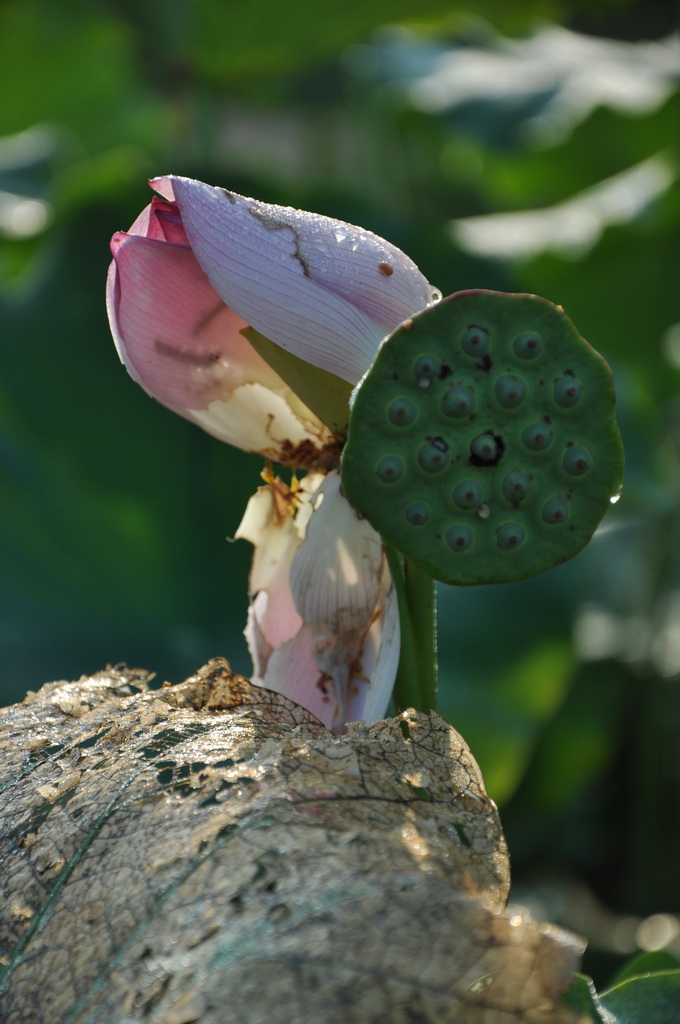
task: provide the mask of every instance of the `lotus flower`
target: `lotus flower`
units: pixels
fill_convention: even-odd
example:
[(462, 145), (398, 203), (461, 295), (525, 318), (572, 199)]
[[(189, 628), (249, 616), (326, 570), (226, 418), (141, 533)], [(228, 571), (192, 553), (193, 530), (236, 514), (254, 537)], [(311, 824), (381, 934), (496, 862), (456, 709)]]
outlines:
[(385, 714), (395, 678), (399, 648), (399, 627), (394, 590), (380, 537), (348, 504), (341, 491), (337, 468), (342, 436), (313, 412), (260, 354), (247, 337), (250, 328), (301, 360), (355, 386), (371, 364), (381, 340), (403, 320), (437, 300), (438, 294), (403, 252), (370, 232), (331, 218), (258, 202), (187, 178), (168, 176), (150, 182), (162, 198), (154, 198), (128, 231), (114, 234), (107, 290), (108, 317), (120, 358), (133, 378), (154, 398), (219, 438), (274, 462), (311, 471), (291, 487), (268, 472), (265, 484), (250, 501), (236, 536), (250, 540), (256, 549), (250, 579), (251, 604), (245, 633), (254, 663), (253, 682), (283, 693), (317, 715), (327, 726), (339, 732), (350, 719), (374, 720)]

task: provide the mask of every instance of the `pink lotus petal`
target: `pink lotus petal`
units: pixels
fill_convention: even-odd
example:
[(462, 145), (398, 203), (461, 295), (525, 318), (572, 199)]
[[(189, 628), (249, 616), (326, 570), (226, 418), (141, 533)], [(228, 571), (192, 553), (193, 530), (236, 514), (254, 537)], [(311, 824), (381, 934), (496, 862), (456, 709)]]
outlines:
[(379, 341), (405, 318), (430, 304), (437, 297), (418, 269), (400, 250), (372, 233), (331, 218), (258, 202), (187, 178), (172, 176), (153, 180), (152, 186), (177, 202), (190, 245), (219, 295), (262, 334), (308, 361), (355, 384), (372, 363)]
[[(296, 444), (308, 438), (321, 446), (328, 438), (327, 430), (240, 334), (246, 323), (220, 300), (188, 247), (136, 234), (118, 233), (112, 240), (113, 259), (106, 288), (109, 317), (119, 355), (134, 379), (157, 400), (229, 443), (276, 458), (284, 440)], [(146, 219), (153, 233), (182, 238), (183, 230), (175, 208), (160, 203), (135, 223), (142, 228)]]

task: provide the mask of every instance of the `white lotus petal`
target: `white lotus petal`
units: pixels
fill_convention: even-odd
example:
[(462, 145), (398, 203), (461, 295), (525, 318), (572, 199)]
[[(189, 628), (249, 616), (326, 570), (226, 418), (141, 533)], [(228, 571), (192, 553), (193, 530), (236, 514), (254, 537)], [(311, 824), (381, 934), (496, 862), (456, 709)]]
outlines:
[(184, 412), (185, 416), (219, 439), (247, 450), (257, 452), (274, 461), (286, 461), (284, 451), (309, 440), (319, 450), (332, 439), (327, 428), (282, 384), (282, 394), (260, 383), (248, 383), (234, 389), (225, 400), (215, 399), (204, 409), (189, 409)]
[(331, 471), (325, 479), (312, 503), (314, 507), (303, 543), (293, 561), (290, 574), (290, 584), (297, 610), (311, 629), (314, 641), (314, 656), (318, 668), (332, 680), (341, 722), (346, 722), (352, 688), (351, 677), (358, 672), (363, 644), (372, 624), (382, 611), (384, 593), (389, 580), (381, 539), (366, 520), (359, 518), (341, 493), (339, 473)]
[(374, 620), (363, 642), (359, 662), (359, 673), (352, 677), (346, 711), (347, 722), (361, 720), (370, 723), (385, 716), (393, 692), (400, 655), (400, 626), (397, 597), (385, 560), (384, 571), (385, 575), (382, 606), (378, 606)]

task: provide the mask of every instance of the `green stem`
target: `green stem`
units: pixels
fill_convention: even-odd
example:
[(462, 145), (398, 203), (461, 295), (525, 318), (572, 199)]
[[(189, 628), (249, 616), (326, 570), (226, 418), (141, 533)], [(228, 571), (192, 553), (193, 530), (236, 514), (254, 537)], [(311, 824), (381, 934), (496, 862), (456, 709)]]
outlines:
[(437, 670), (436, 645), (436, 592), (434, 580), (408, 559), (404, 558), (390, 545), (385, 545), (397, 595), (400, 619), (401, 637), (400, 657), (394, 691), (395, 710), (399, 711), (409, 707), (424, 711), (436, 710)]
[(399, 661), (393, 694), (394, 707), (397, 713), (409, 707), (420, 708), (420, 697), (418, 683), (416, 652), (401, 554), (390, 545), (385, 542), (385, 548), (397, 596), (401, 632)]
[(427, 712), (436, 710), (437, 676), (437, 634), (436, 611), (436, 585), (434, 579), (409, 560), (405, 558), (405, 583), (414, 640), (418, 683), (421, 709)]

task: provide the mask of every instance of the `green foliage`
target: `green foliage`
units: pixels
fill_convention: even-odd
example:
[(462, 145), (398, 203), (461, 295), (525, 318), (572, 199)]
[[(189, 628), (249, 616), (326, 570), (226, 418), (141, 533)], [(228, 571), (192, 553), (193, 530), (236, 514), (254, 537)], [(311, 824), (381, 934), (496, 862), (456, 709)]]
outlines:
[(677, 1024), (680, 1001), (680, 967), (676, 958), (662, 950), (636, 957), (621, 971), (610, 988), (598, 996), (591, 980), (583, 975), (575, 975), (570, 989), (563, 998), (566, 1005), (583, 1014), (595, 1024)]
[[(296, 4), (294, 15), (270, 4), (168, 3), (7, 0), (0, 7), (0, 350), (0, 680), (6, 702), (49, 678), (75, 676), (126, 659), (176, 681), (219, 652), (245, 672), (249, 663), (240, 634), (245, 617), (249, 547), (225, 544), (258, 482), (258, 461), (228, 449), (149, 400), (118, 364), (104, 317), (103, 292), (110, 234), (127, 227), (150, 197), (143, 179), (158, 172), (186, 173), (260, 198), (334, 215), (370, 228), (402, 247), (443, 292), (479, 288), (539, 294), (561, 305), (613, 368), (627, 462), (622, 497), (590, 545), (575, 559), (536, 578), (495, 588), (442, 588), (440, 595), (440, 708), (469, 741), (503, 813), (518, 891), (549, 891), (547, 914), (591, 938), (589, 971), (600, 989), (611, 965), (596, 958), (619, 956), (618, 931), (632, 917), (677, 910), (677, 865), (680, 860), (679, 653), (680, 578), (678, 433), (680, 209), (675, 139), (679, 117), (677, 59), (669, 43), (645, 43), (671, 32), (673, 16), (665, 5), (485, 1), (467, 10), (444, 3)], [(567, 36), (535, 32), (536, 18), (561, 18)], [(589, 892), (591, 910), (576, 917), (573, 886)], [(592, 907), (611, 908), (607, 929)]]

